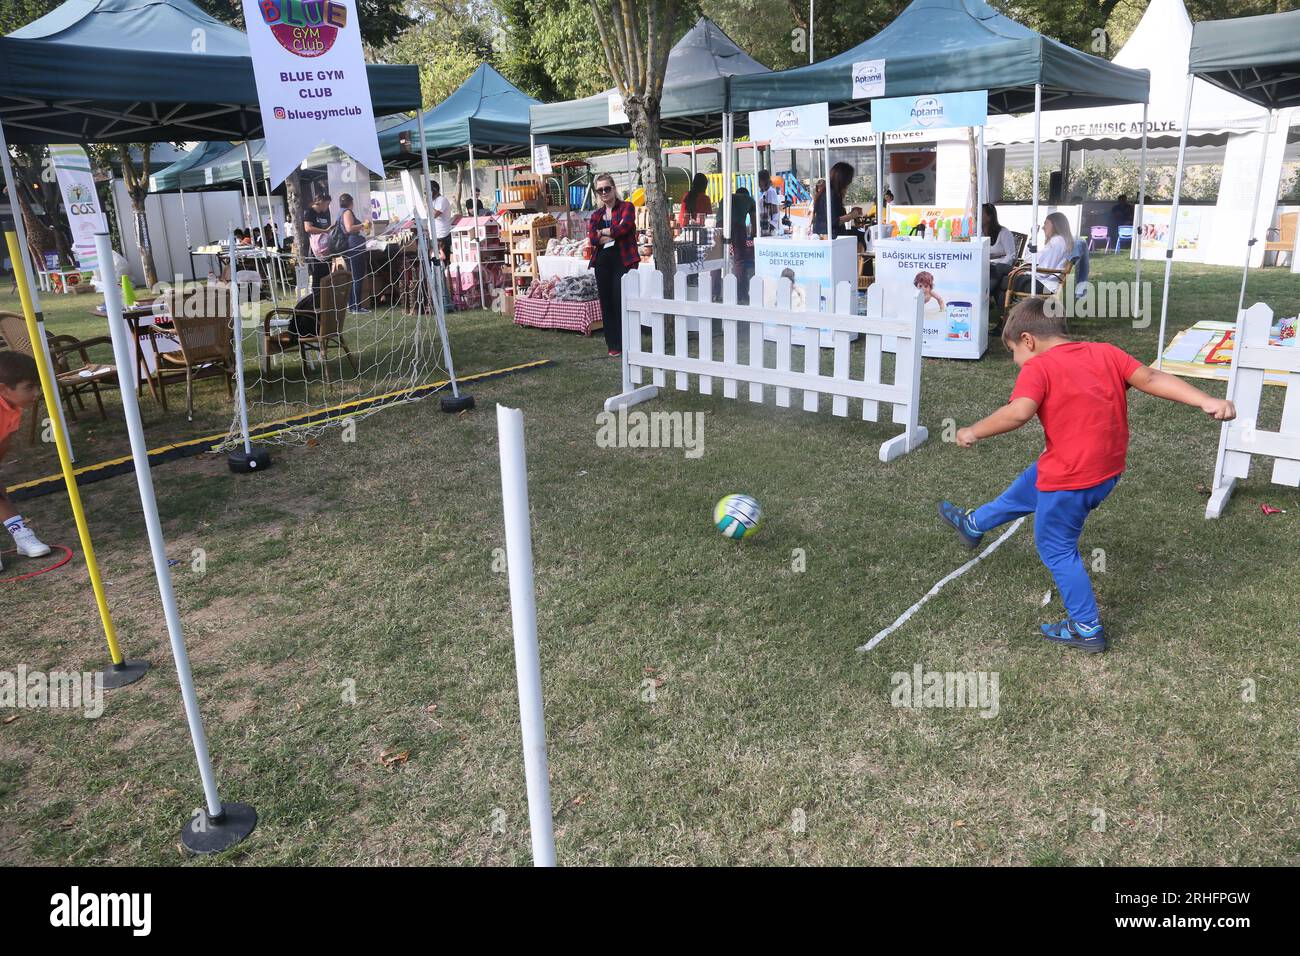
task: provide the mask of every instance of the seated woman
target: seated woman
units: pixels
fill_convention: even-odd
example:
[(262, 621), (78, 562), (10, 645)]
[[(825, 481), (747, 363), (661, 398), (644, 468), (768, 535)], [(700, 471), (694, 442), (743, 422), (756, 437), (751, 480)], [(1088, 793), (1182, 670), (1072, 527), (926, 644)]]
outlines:
[[(1059, 212), (1048, 214), (1043, 224), (1043, 236), (1045, 241), (1037, 256), (1038, 282), (1032, 291), (1036, 294), (1050, 295), (1056, 292), (1060, 284), (1060, 277), (1040, 270), (1062, 270), (1071, 257), (1074, 243), (1071, 227), (1065, 215)], [(1027, 269), (1011, 279), (1012, 288), (1020, 292), (1030, 292), (1031, 274)], [(1006, 279), (998, 299), (1004, 300)]]
[(990, 241), (989, 262), (989, 286), (991, 294), (1001, 286), (1004, 279), (1014, 266), (1016, 259), (1016, 243), (1012, 231), (1000, 224), (996, 207), (991, 203), (985, 203), (982, 208), (981, 234), (988, 237)]
[(845, 209), (845, 197), (855, 175), (854, 167), (844, 162), (838, 162), (831, 167), (829, 178), (829, 186), (831, 197), (831, 212), (833, 233), (827, 231), (826, 204), (824, 190), (814, 198), (812, 233), (819, 236), (845, 236), (855, 234), (846, 224), (861, 215), (861, 208), (855, 207), (851, 210)]

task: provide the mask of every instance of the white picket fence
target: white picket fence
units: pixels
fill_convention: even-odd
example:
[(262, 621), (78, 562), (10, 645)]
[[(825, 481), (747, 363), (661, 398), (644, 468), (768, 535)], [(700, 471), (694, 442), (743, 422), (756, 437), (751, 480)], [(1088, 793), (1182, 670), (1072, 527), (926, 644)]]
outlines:
[[(738, 304), (736, 276), (723, 278), (723, 302), (711, 302), (707, 289), (695, 289), (690, 299), (682, 276), (678, 275), (672, 300), (663, 296), (663, 276), (655, 270), (640, 270), (624, 275), (622, 293), (623, 321), (622, 392), (605, 401), (606, 412), (655, 398), (672, 372), (676, 391), (688, 391), (692, 375), (701, 394), (715, 395), (715, 383), (720, 383), (722, 397), (736, 399), (743, 384), (750, 402), (762, 403), (771, 387), (777, 407), (790, 408), (792, 390), (801, 390), (803, 411), (823, 411), (822, 396), (828, 396), (831, 415), (848, 417), (850, 399), (860, 400), (863, 421), (879, 421), (881, 403), (892, 405), (892, 420), (906, 430), (880, 445), (879, 459), (886, 462), (914, 450), (928, 438), (928, 430), (919, 424), (923, 300), (919, 292), (908, 315), (885, 316), (880, 288), (869, 290), (867, 315), (855, 315), (856, 292), (844, 281), (834, 291), (834, 310), (816, 312), (823, 291), (814, 283), (801, 287), (809, 312), (791, 310), (792, 283), (778, 279), (776, 308), (764, 308), (764, 279), (750, 280), (750, 305)], [(882, 381), (882, 357), (887, 336), (896, 347), (892, 382)], [(792, 348), (803, 346), (802, 369), (792, 367)], [(765, 325), (768, 340), (775, 339), (774, 365), (767, 364)], [(830, 374), (823, 373), (823, 350), (832, 353)], [(644, 349), (642, 330), (650, 327), (651, 347)], [(648, 371), (652, 383), (642, 384)]]
[[(1240, 313), (1236, 330), (1227, 396), (1236, 406), (1237, 418), (1221, 426), (1212, 492), (1206, 511), (1206, 519), (1217, 518), (1222, 514), (1238, 480), (1247, 479), (1253, 456), (1268, 456), (1274, 459), (1271, 481), (1276, 484), (1300, 488), (1300, 347), (1269, 346), (1269, 333), (1274, 315), (1267, 305), (1258, 303)], [(1257, 424), (1266, 370), (1287, 372), (1286, 395), (1278, 431), (1260, 430)]]

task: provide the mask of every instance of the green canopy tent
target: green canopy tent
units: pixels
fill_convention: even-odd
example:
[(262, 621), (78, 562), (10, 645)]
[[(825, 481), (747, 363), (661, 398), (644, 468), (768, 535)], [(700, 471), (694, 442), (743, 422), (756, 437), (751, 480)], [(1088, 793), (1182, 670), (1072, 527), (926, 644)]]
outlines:
[[(472, 190), (474, 162), (477, 156), (500, 159), (531, 154), (529, 109), (540, 102), (521, 91), (491, 66), (484, 62), (453, 93), (435, 107), (381, 132), (378, 143), (385, 160), (400, 165), (421, 164), (427, 181), (430, 159), (442, 165), (463, 160), (468, 163)], [(539, 140), (569, 151), (613, 149), (625, 146), (625, 140), (601, 135), (556, 136)], [(482, 277), (481, 270), (479, 276), (481, 294)]]
[[(1179, 195), (1183, 176), (1187, 138), (1186, 127), (1192, 104), (1194, 78), (1204, 80), (1267, 108), (1268, 114), (1262, 132), (1266, 135), (1280, 109), (1300, 105), (1300, 10), (1253, 17), (1196, 23), (1193, 27), (1185, 101), (1183, 129), (1180, 140), (1170, 227), (1167, 236), (1157, 367), (1162, 363), (1166, 331), (1169, 285), (1179, 212)], [(1267, 141), (1262, 146), (1238, 306), (1238, 316), (1243, 308), (1258, 215), (1267, 151)]]
[[(730, 184), (734, 125), (728, 106), (728, 84), (738, 77), (772, 75), (770, 69), (748, 55), (714, 21), (702, 16), (671, 49), (667, 58), (661, 102), (660, 134), (663, 139), (723, 139), (723, 181)], [(530, 109), (531, 131), (540, 143), (555, 135), (608, 135), (621, 137), (625, 146), (633, 131), (623, 112), (616, 88), (592, 96), (560, 103), (535, 105)], [(731, 188), (724, 188), (723, 235), (729, 239)]]
[[(1044, 103), (1055, 109), (1148, 102), (1149, 71), (1129, 69), (1074, 49), (1014, 21), (981, 0), (916, 0), (876, 35), (853, 48), (821, 62), (774, 73), (731, 78), (728, 109), (736, 113), (826, 102), (832, 119), (847, 121), (869, 119), (871, 99), (854, 96), (854, 66), (865, 61), (883, 61), (884, 96), (897, 97), (986, 90), (991, 113), (1035, 113), (1034, 184), (1038, 183), (1040, 138), (1039, 121)], [(878, 196), (883, 194), (881, 137), (877, 137)], [(1038, 225), (1037, 188), (1033, 193), (1033, 221)], [(1030, 236), (1031, 263), (1036, 264), (1036, 241)], [(1142, 150), (1145, 165), (1145, 131)]]
[[(727, 84), (731, 77), (771, 74), (770, 69), (752, 58), (709, 18), (702, 16), (673, 47), (668, 55), (661, 101), (660, 130), (663, 139), (696, 139), (715, 138), (722, 133), (722, 116), (727, 110)], [(595, 95), (566, 102), (534, 105), (530, 111), (531, 129), (538, 142), (545, 142), (547, 137), (561, 134), (617, 136), (625, 141), (632, 135), (631, 126), (621, 114), (617, 90), (612, 89)]]

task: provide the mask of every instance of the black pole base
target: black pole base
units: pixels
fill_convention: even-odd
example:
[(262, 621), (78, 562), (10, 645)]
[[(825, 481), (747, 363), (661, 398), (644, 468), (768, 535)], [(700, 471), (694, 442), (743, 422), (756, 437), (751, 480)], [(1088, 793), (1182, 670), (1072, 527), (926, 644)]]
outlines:
[(114, 689), (129, 685), (139, 680), (147, 673), (151, 666), (147, 660), (141, 659), (137, 660), (126, 660), (121, 664), (112, 664), (101, 671), (104, 689)]
[(243, 803), (225, 803), (221, 818), (211, 818), (206, 808), (201, 809), (182, 827), (181, 843), (190, 854), (203, 855), (219, 853), (245, 840), (253, 831), (257, 822), (257, 813), (251, 805)]
[(228, 464), (231, 471), (235, 473), (242, 474), (263, 471), (272, 466), (272, 460), (268, 451), (261, 449), (254, 450), (251, 454), (241, 449), (231, 452), (228, 456)]
[(456, 413), (462, 411), (473, 409), (475, 406), (475, 401), (472, 395), (464, 393), (458, 396), (447, 396), (441, 399), (440, 406), (442, 411), (448, 413)]

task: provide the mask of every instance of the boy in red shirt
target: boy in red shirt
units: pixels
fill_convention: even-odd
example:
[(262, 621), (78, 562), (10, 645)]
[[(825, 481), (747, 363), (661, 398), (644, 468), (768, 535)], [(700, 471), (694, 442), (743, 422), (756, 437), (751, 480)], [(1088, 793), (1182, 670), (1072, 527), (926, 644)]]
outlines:
[[(36, 364), (30, 356), (13, 351), (0, 351), (0, 462), (7, 453), (11, 437), (19, 428), (23, 410), (33, 405), (42, 393)], [(4, 484), (0, 481), (0, 521), (13, 536), (18, 553), (27, 557), (39, 557), (50, 553), (50, 548), (38, 540), (33, 530), (25, 526), (23, 519), (4, 494)]]
[(1064, 621), (1040, 627), (1047, 640), (1096, 653), (1107, 649), (1094, 592), (1077, 547), (1085, 519), (1112, 491), (1124, 470), (1128, 441), (1127, 387), (1132, 386), (1149, 394), (1197, 407), (1218, 421), (1235, 418), (1233, 403), (1212, 397), (1174, 376), (1149, 368), (1119, 348), (1106, 343), (1075, 342), (1066, 337), (1066, 318), (1037, 297), (1023, 300), (1008, 316), (1001, 336), (1020, 370), (1009, 403), (988, 417), (957, 432), (957, 444), (968, 449), (980, 440), (1017, 429), (1038, 415), (1046, 435), (1046, 451), (995, 500), (973, 510), (960, 509), (945, 500), (939, 506), (940, 517), (955, 530), (967, 548), (976, 548), (985, 533), (1018, 517), (1034, 514), (1037, 551), (1054, 578), (1068, 615)]

